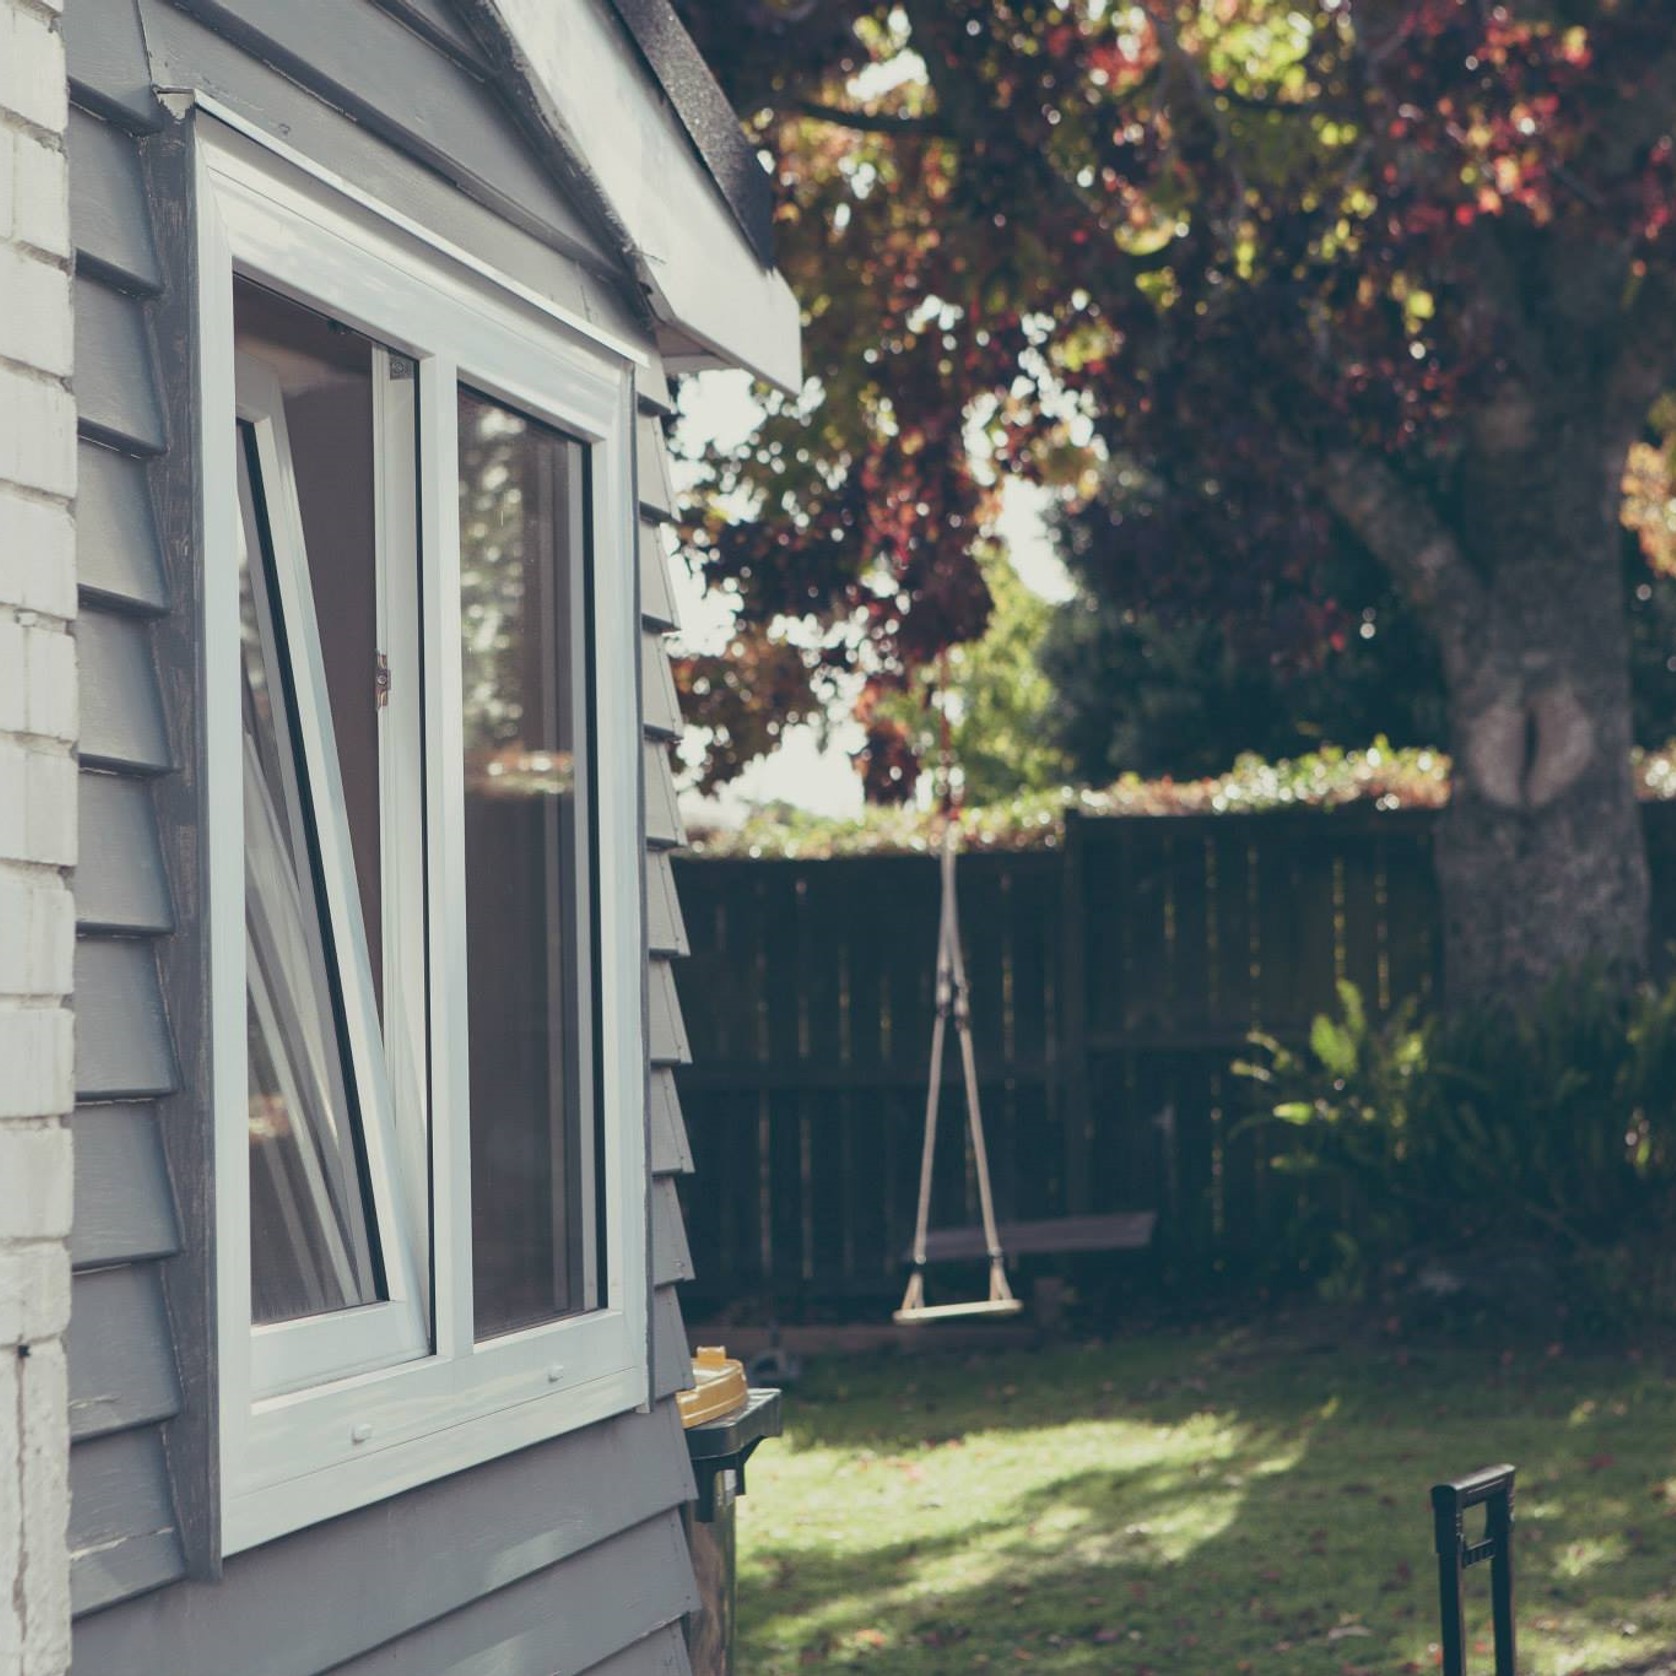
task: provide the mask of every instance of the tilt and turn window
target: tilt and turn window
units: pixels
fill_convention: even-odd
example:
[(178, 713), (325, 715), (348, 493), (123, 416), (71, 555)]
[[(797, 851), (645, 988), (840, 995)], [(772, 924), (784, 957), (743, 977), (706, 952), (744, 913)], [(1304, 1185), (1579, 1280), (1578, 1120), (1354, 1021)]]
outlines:
[(224, 1552), (645, 1401), (644, 1155), (637, 894), (621, 858), (637, 849), (632, 670), (633, 588), (624, 579), (630, 386), (624, 368), (555, 354), (544, 370), (524, 321), (496, 322), (482, 300), (326, 238), (328, 262), (285, 273), (287, 240), (275, 234), (275, 272), (232, 272), (226, 445), (205, 447), (228, 476), (226, 580), (206, 587), (206, 613), (237, 633), (236, 692), (211, 683), (212, 933), (215, 973)]
[[(412, 363), (327, 320), (242, 282), (236, 289), (240, 476), (252, 1320), (260, 1326), (259, 1386), (275, 1391), (430, 1349), (423, 1307), (428, 1194), (398, 1203), (399, 1098), (423, 1104), (423, 1058), (411, 1055), (416, 1024), (386, 990), (424, 913), (409, 887), (423, 879), (422, 760), (403, 763), (418, 735), (416, 661), (397, 704), (388, 646), (417, 647), (415, 517), (397, 503), (416, 494)], [(457, 393), (466, 947), (474, 1332), (481, 1339), (588, 1309), (598, 1294), (589, 1062), (591, 945), (587, 861), (584, 449), (560, 434), (462, 386)]]

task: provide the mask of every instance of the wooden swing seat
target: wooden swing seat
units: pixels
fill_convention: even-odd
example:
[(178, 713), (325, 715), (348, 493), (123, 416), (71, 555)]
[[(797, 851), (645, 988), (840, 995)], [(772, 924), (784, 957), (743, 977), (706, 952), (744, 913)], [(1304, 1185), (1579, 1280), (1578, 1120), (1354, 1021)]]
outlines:
[(898, 1324), (908, 1325), (937, 1320), (991, 1316), (1011, 1316), (1020, 1313), (1024, 1307), (1022, 1300), (1012, 1297), (1000, 1299), (984, 1299), (952, 1304), (905, 1306), (894, 1311), (892, 1319)]
[[(1085, 1252), (1146, 1249), (1152, 1242), (1157, 1220), (1155, 1211), (1076, 1216), (999, 1224), (1000, 1244), (1007, 1255), (1058, 1255)], [(928, 1262), (984, 1259), (988, 1253), (988, 1243), (981, 1225), (929, 1230), (925, 1237), (925, 1255)]]

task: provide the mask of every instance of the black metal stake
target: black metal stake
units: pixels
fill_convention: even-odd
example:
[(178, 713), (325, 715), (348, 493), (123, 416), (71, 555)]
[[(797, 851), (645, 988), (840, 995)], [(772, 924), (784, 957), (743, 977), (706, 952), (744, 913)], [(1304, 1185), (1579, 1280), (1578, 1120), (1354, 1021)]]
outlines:
[[(1462, 1580), (1467, 1569), (1488, 1559), (1491, 1563), (1491, 1589), (1494, 1636), (1495, 1676), (1516, 1676), (1513, 1565), (1512, 1549), (1515, 1467), (1501, 1464), (1455, 1481), (1435, 1485), (1431, 1490), (1439, 1572), (1443, 1676), (1466, 1676), (1466, 1636)], [(1486, 1531), (1481, 1541), (1468, 1542), (1465, 1531), (1465, 1511), (1480, 1504), (1486, 1507)]]

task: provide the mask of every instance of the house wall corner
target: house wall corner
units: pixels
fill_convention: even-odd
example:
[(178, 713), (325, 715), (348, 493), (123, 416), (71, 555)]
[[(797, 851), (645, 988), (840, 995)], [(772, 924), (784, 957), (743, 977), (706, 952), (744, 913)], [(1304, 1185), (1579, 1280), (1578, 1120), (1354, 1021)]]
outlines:
[(67, 100), (60, 0), (0, 0), (0, 1670), (27, 1676), (61, 1676), (69, 1665), (68, 1408), (63, 1339), (68, 1317), (72, 1176), (68, 1115), (73, 1101), (72, 993), (74, 948), (72, 873), (76, 849), (75, 474), (71, 270), (65, 142)]

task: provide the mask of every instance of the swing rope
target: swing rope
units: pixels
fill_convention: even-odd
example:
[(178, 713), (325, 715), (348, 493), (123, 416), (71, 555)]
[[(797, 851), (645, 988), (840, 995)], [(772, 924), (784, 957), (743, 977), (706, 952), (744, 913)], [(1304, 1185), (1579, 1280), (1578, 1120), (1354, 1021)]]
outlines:
[[(1022, 1307), (1007, 1283), (1003, 1251), (995, 1217), (971, 1026), (970, 995), (959, 931), (956, 884), (957, 822), (951, 817), (945, 825), (941, 857), (941, 903), (936, 972), (935, 1011), (911, 1274), (894, 1320), (904, 1324), (951, 1316), (1017, 1313)], [(925, 1304), (924, 1278), (946, 1030), (952, 1017), (960, 1046), (970, 1137), (990, 1270), (988, 1298), (974, 1302), (936, 1306)]]

